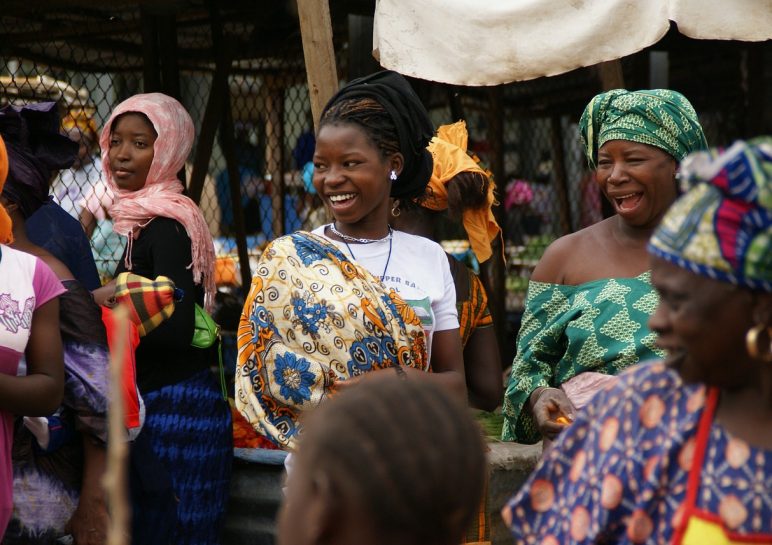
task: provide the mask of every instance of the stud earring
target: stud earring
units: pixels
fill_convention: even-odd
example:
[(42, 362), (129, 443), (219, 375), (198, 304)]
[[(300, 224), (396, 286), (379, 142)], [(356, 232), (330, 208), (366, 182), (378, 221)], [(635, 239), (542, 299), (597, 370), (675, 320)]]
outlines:
[(746, 335), (746, 347), (749, 355), (753, 358), (768, 362), (772, 362), (772, 327), (757, 325), (749, 330)]
[(389, 176), (389, 179), (393, 182), (397, 180), (398, 176), (395, 170), (393, 169), (392, 169)]

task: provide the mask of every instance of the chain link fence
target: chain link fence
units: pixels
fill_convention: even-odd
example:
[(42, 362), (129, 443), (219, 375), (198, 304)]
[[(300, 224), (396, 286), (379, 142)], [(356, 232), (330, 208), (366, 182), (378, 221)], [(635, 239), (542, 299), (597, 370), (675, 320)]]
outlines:
[[(298, 23), (277, 3), (265, 13), (266, 5), (212, 11), (203, 7), (152, 17), (135, 4), (106, 9), (62, 9), (49, 16), (18, 6), (0, 18), (0, 105), (52, 100), (60, 102), (65, 133), (82, 144), (78, 160), (71, 169), (60, 172), (51, 183), (52, 198), (85, 226), (102, 280), (109, 279), (122, 253), (124, 241), (112, 232), (108, 209), (112, 198), (104, 183), (96, 139), (112, 109), (127, 96), (148, 90), (161, 90), (177, 95), (195, 120), (197, 139), (185, 172), (186, 184), (192, 180), (201, 145), (211, 147), (198, 200), (216, 243), (218, 282), (223, 292), (238, 293), (240, 281), (237, 236), (242, 224), (252, 268), (263, 245), (278, 235), (322, 224), (328, 216), (310, 181), (314, 138)], [(556, 238), (600, 220), (607, 211), (580, 148), (577, 121), (584, 106), (601, 87), (594, 68), (583, 68), (564, 75), (491, 88), (463, 88), (414, 80), (436, 126), (466, 118), (472, 151), (495, 173), (499, 204), (496, 212), (504, 232), (505, 296), (490, 298), (504, 301), (501, 310), (512, 316), (521, 312), (528, 278), (547, 245)], [(678, 89), (694, 102), (712, 146), (751, 134), (748, 73), (758, 69), (757, 54), (737, 44), (693, 41), (668, 35), (663, 85)], [(644, 51), (623, 60), (624, 78), (630, 88), (654, 87), (663, 65), (662, 51)], [(228, 119), (233, 122), (205, 125), (222, 66), (227, 65)], [(347, 80), (352, 52), (345, 33), (335, 30), (336, 59), (341, 80)], [(448, 249), (461, 256), (470, 256), (460, 226), (447, 226)], [(689, 75), (694, 67), (717, 83), (709, 87)], [(235, 329), (238, 312), (222, 319), (227, 330)], [(762, 81), (771, 79), (769, 62), (761, 62)], [(231, 173), (239, 176), (238, 190), (231, 192)], [(227, 150), (231, 150), (235, 168), (228, 172)], [(169, 50), (178, 52), (171, 59), (162, 55)]]

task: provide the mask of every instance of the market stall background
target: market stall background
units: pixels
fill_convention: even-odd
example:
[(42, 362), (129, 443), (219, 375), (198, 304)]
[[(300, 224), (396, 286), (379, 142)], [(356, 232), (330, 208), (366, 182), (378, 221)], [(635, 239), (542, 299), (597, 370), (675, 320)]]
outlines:
[[(341, 82), (379, 69), (372, 55), (374, 45), (383, 63), (408, 75), (437, 125), (467, 119), (472, 150), (493, 172), (498, 188), (497, 216), (504, 230), (506, 263), (493, 259), (481, 271), (490, 294), (505, 366), (510, 363), (526, 285), (534, 265), (550, 240), (598, 220), (606, 214), (579, 146), (576, 122), (586, 102), (601, 89), (619, 86), (635, 89), (670, 86), (692, 100), (712, 146), (772, 131), (772, 43), (730, 39), (693, 39), (683, 32), (701, 25), (673, 17), (658, 5), (655, 30), (624, 51), (593, 45), (592, 40), (617, 38), (637, 23), (630, 11), (612, 14), (616, 18), (582, 17), (580, 12), (597, 1), (495, 2), (500, 20), (515, 7), (536, 14), (541, 22), (548, 16), (591, 44), (575, 48), (543, 35), (535, 42), (529, 33), (549, 30), (516, 18), (489, 32), (449, 26), (422, 50), (410, 40), (431, 38), (416, 10), (434, 8), (437, 21), (450, 19), (486, 25), (486, 14), (474, 0), (413, 0), (329, 0), (335, 72)], [(217, 242), (221, 292), (219, 319), (227, 332), (235, 330), (241, 298), (262, 247), (269, 239), (300, 227), (311, 228), (326, 220), (326, 213), (303, 179), (313, 128), (298, 9), (294, 0), (158, 0), (154, 1), (6, 0), (0, 19), (0, 105), (55, 99), (65, 112), (84, 112), (100, 130), (115, 104), (136, 92), (161, 91), (179, 98), (192, 114), (198, 137), (183, 177), (190, 196), (199, 202)], [(252, 543), (271, 543), (271, 519), (277, 498), (254, 499), (248, 507), (242, 503), (253, 488), (243, 483), (233, 513), (249, 521)], [(736, 29), (735, 12), (764, 21), (772, 14), (769, 0), (734, 0), (720, 3), (725, 23), (717, 28)], [(91, 244), (106, 276), (112, 270), (121, 252), (106, 223), (95, 229)], [(503, 66), (514, 66), (524, 50), (532, 48), (536, 56), (530, 75), (482, 80)], [(98, 170), (69, 188), (75, 201), (101, 183)], [(443, 72), (426, 72), (393, 62), (395, 57), (427, 63), (432, 47), (441, 57), (430, 65)], [(502, 31), (515, 52), (506, 53), (505, 62), (485, 52)], [(456, 224), (444, 226), (449, 248), (464, 256), (463, 233)], [(606, 4), (629, 10), (646, 3), (615, 1)], [(558, 69), (548, 66), (549, 54), (563, 60)], [(394, 53), (396, 45), (409, 46), (409, 56)], [(253, 516), (258, 502), (263, 501), (263, 518)], [(463, 70), (470, 75), (456, 80), (447, 75)], [(410, 39), (395, 33), (413, 29)], [(747, 6), (767, 7), (760, 15)], [(278, 479), (278, 473), (254, 479)], [(461, 47), (465, 54), (447, 48)]]

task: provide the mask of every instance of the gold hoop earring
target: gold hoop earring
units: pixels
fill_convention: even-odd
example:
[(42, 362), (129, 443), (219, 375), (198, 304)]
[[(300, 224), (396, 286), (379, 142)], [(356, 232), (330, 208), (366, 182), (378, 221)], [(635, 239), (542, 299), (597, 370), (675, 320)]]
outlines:
[[(772, 326), (757, 325), (749, 330), (746, 335), (746, 348), (748, 353), (752, 358), (767, 362), (772, 362)], [(766, 351), (760, 348), (759, 342), (760, 338), (762, 347), (765, 343), (768, 347)], [(764, 340), (762, 333), (766, 332), (766, 340)]]
[(391, 211), (391, 215), (394, 217), (399, 217), (401, 213), (401, 211), (399, 207), (399, 200), (395, 199), (392, 206)]

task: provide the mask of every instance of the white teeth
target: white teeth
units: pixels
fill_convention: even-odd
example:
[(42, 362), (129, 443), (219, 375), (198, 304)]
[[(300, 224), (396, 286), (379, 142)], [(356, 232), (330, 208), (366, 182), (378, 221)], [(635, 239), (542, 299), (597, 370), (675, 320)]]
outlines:
[(624, 195), (616, 197), (618, 199), (624, 199), (632, 197), (638, 194), (636, 193), (632, 193), (630, 194)]
[(335, 202), (341, 202), (355, 197), (355, 194), (344, 194), (340, 195), (330, 195), (329, 197), (330, 201)]

